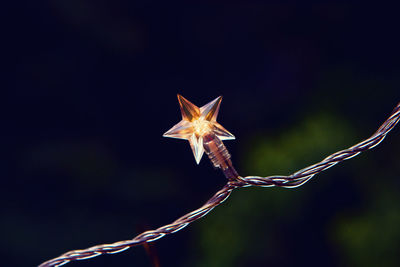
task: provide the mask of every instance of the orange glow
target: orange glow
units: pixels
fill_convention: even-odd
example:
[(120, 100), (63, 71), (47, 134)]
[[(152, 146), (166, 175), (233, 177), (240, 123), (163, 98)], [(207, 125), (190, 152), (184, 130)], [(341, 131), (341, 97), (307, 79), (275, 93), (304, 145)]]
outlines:
[(204, 117), (200, 117), (192, 122), (193, 128), (196, 135), (198, 137), (202, 136), (211, 130), (211, 123), (203, 118)]
[(188, 140), (192, 149), (197, 165), (199, 163), (204, 153), (203, 140), (203, 136), (208, 133), (212, 132), (221, 140), (228, 140), (235, 139), (235, 137), (216, 121), (222, 99), (222, 97), (219, 97), (200, 108), (189, 101), (182, 96), (178, 94), (178, 99), (180, 106), (182, 116), (182, 120), (163, 135), (164, 137), (168, 137)]

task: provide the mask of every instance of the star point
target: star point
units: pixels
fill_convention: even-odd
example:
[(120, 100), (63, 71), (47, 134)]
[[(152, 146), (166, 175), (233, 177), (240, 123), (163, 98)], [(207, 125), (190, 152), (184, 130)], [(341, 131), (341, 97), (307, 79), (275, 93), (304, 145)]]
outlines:
[(198, 165), (204, 153), (203, 140), (203, 136), (211, 133), (221, 140), (231, 140), (236, 138), (221, 125), (216, 121), (218, 114), (220, 105), (222, 100), (222, 95), (207, 104), (199, 108), (179, 94), (177, 94), (181, 112), (182, 120), (165, 133), (162, 136), (167, 137), (188, 140), (195, 158)]

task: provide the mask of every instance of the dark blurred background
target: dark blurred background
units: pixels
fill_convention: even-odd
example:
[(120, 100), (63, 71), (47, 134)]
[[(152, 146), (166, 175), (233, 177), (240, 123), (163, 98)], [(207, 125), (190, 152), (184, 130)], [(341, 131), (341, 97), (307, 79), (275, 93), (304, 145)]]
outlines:
[[(162, 138), (162, 134), (181, 119), (176, 93), (181, 94), (200, 107), (220, 95), (224, 96), (218, 120), (237, 140), (225, 142), (241, 175), (258, 175), (289, 174), (370, 136), (388, 116), (400, 99), (399, 9), (393, 6), (359, 5), (354, 2), (342, 3), (320, 2), (302, 4), (284, 1), (226, 4), (179, 4), (137, 1), (71, 0), (18, 2), (3, 9), (6, 20), (2, 38), (5, 70), (1, 114), (1, 188), (0, 253), (2, 266), (34, 266), (67, 251), (132, 238), (143, 231), (159, 227), (200, 206), (227, 182), (221, 172), (214, 170), (205, 156), (198, 167), (187, 142)], [(154, 242), (148, 248), (136, 247), (122, 253), (71, 263), (66, 266), (156, 266), (155, 261), (164, 266), (400, 266), (400, 129), (399, 125), (378, 147), (319, 175), (298, 189), (248, 188), (235, 191), (228, 201), (182, 231)]]

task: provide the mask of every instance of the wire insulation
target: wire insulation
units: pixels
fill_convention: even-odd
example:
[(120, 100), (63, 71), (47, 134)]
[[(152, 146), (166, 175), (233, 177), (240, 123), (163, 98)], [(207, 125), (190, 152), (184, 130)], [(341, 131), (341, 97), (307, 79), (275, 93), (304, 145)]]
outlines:
[(400, 102), (395, 108), (389, 117), (371, 137), (347, 149), (335, 153), (327, 157), (320, 162), (300, 170), (288, 176), (270, 176), (266, 177), (252, 176), (242, 177), (238, 176), (236, 180), (229, 180), (227, 184), (201, 207), (181, 217), (170, 224), (140, 234), (133, 239), (121, 241), (110, 244), (103, 244), (94, 246), (86, 249), (74, 250), (67, 252), (58, 257), (42, 263), (39, 267), (61, 266), (72, 261), (88, 259), (105, 254), (113, 254), (121, 252), (131, 247), (143, 244), (147, 242), (152, 242), (165, 236), (176, 232), (184, 228), (189, 224), (205, 216), (213, 209), (225, 201), (234, 189), (242, 187), (254, 186), (269, 187), (278, 186), (276, 187), (294, 188), (302, 185), (308, 181), (317, 174), (324, 171), (345, 160), (352, 158), (365, 151), (373, 148), (378, 145), (395, 126), (400, 121)]

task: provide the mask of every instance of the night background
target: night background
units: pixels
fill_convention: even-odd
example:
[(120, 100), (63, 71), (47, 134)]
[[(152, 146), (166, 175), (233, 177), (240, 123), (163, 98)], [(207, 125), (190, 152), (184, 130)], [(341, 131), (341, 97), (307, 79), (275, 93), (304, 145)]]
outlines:
[[(400, 100), (400, 66), (399, 13), (397, 7), (347, 3), (247, 2), (232, 4), (159, 3), (139, 1), (70, 0), (17, 2), (3, 10), (6, 21), (2, 36), (4, 65), (1, 113), (1, 187), (0, 254), (2, 266), (34, 266), (70, 250), (129, 239), (144, 231), (162, 226), (199, 207), (226, 183), (223, 173), (214, 169), (205, 155), (198, 167), (187, 141), (163, 138), (162, 134), (181, 120), (176, 93), (181, 94), (199, 107), (219, 96), (224, 96), (217, 121), (236, 136), (236, 140), (224, 142), (240, 175), (286, 175), (317, 162), (332, 153), (353, 145), (373, 134)], [(249, 187), (235, 191), (229, 199), (206, 216), (181, 231), (152, 243), (146, 248), (138, 246), (121, 253), (70, 263), (65, 266), (385, 266), (400, 266), (400, 126), (396, 127), (379, 146), (316, 176), (302, 187), (291, 189)]]

